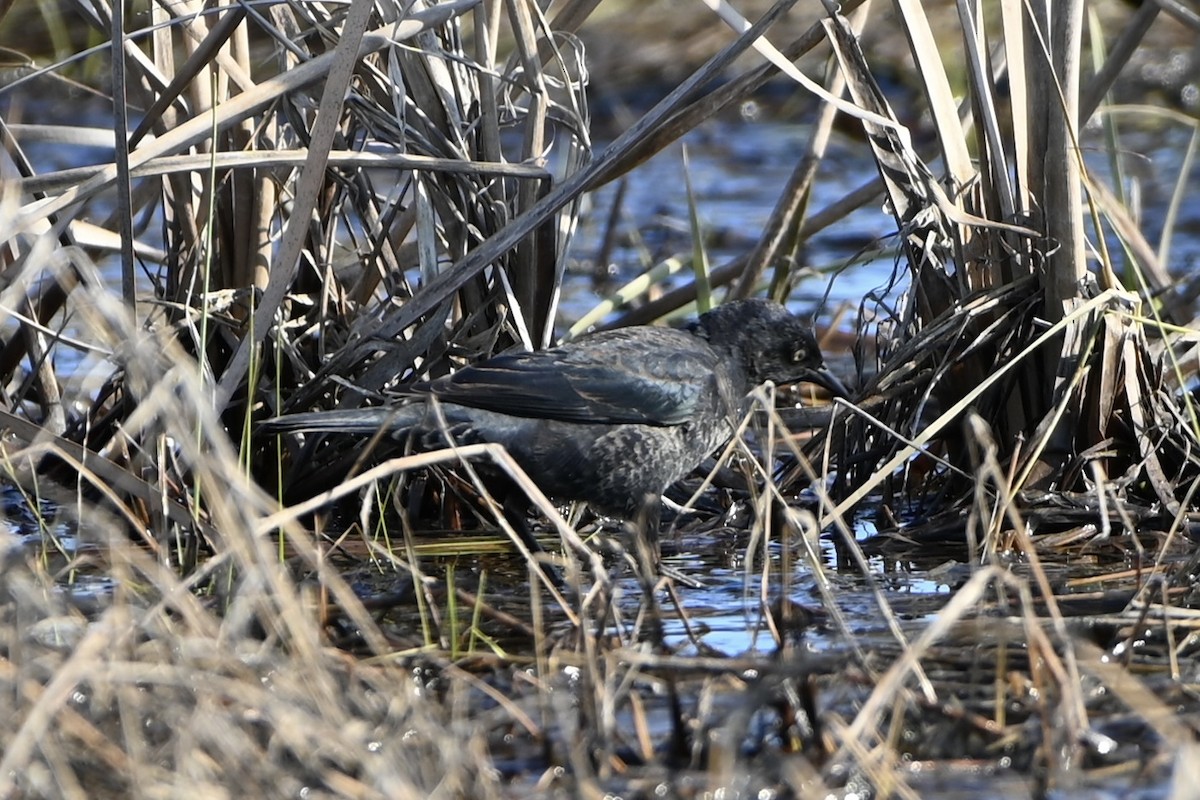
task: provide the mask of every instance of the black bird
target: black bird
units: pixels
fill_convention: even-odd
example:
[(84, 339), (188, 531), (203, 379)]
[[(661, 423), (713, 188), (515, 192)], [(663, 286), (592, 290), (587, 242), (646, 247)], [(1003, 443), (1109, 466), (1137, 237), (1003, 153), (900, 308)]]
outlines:
[[(437, 398), (450, 435), (458, 445), (488, 442), (500, 444), (552, 499), (585, 501), (599, 513), (631, 519), (646, 510), (650, 526), (657, 529), (657, 504), (665, 488), (686, 475), (728, 438), (746, 409), (749, 390), (768, 380), (782, 385), (808, 379), (843, 397), (848, 391), (826, 368), (811, 328), (777, 303), (761, 300), (725, 302), (683, 329), (639, 326), (601, 332), (543, 351), (501, 354), (446, 377), (409, 387), (409, 395)], [(396, 442), (422, 451), (447, 446), (436, 416), (422, 399), (401, 405), (293, 414), (265, 421), (259, 428), (267, 432), (332, 432), (371, 435), (385, 425)]]

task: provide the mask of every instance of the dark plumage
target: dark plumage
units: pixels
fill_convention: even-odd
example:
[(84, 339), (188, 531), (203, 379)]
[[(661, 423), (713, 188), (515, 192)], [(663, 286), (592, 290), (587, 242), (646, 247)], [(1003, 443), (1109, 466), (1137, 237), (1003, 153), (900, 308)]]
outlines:
[[(810, 379), (841, 395), (847, 392), (824, 367), (818, 345), (809, 327), (778, 304), (762, 300), (731, 301), (705, 314), (685, 329), (644, 326), (605, 331), (544, 351), (503, 354), (409, 390), (411, 395), (436, 397), (454, 440), (459, 444), (490, 442), (501, 444), (549, 496), (562, 500), (583, 500), (602, 513), (631, 518), (729, 438), (747, 405), (747, 392), (767, 380), (782, 384)], [(424, 402), (411, 399), (401, 406), (294, 414), (263, 422), (265, 432), (316, 431), (370, 435), (386, 424), (397, 442), (425, 450), (446, 446), (436, 418)]]

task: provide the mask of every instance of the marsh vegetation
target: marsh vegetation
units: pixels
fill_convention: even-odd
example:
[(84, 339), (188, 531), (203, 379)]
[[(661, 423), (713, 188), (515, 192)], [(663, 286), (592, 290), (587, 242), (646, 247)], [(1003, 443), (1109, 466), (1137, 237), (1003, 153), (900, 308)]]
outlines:
[[(1154, 43), (1197, 36), (1196, 16), (1174, 5), (962, 4), (930, 18), (918, 3), (843, 3), (840, 13), (801, 19), (793, 2), (776, 2), (743, 27), (724, 6), (719, 48), (700, 64), (679, 60), (679, 80), (600, 148), (593, 141), (585, 39), (623, 15), (637, 28), (640, 4), (457, 1), (413, 4), (64, 5), (70, 24), (39, 5), (55, 56), (13, 64), (0, 91), (5, 159), (0, 187), (2, 511), (16, 532), (0, 542), (0, 796), (342, 796), (355, 797), (930, 796), (1099, 793), (1189, 796), (1197, 713), (1197, 488), (1200, 484), (1195, 281), (1171, 267), (1177, 227), (1194, 225), (1195, 116), (1118, 82)], [(732, 297), (817, 298), (835, 274), (806, 263), (805, 244), (856, 213), (878, 207), (889, 233), (829, 258), (842, 274), (882, 261), (893, 268), (852, 306), (811, 307), (855, 397), (834, 402), (809, 390), (763, 387), (734, 439), (672, 493), (661, 536), (666, 576), (648, 574), (625, 525), (556, 506), (495, 447), (477, 446), (381, 457), (262, 432), (258, 423), (284, 413), (384, 404), (404, 387), (513, 347), (539, 348), (592, 327), (676, 320)], [(654, 187), (689, 208), (680, 248), (650, 246), (621, 204), (640, 169), (706, 125), (792, 95), (811, 99), (811, 117), (770, 216), (735, 255), (719, 260), (691, 181)], [(1161, 219), (1143, 219), (1129, 128), (1173, 131)], [(116, 97), (113, 130), (29, 124), (47, 85), (71, 98)], [(505, 470), (532, 502), (531, 523), (547, 556), (526, 553), (479, 470)], [(875, 161), (877, 173), (825, 203), (832, 139)], [(45, 139), (101, 152), (100, 163), (37, 169), (24, 152)], [(886, 70), (908, 76), (899, 121), (862, 30), (867, 41), (892, 43)], [(619, 248), (644, 260), (617, 282), (608, 265)], [(571, 247), (581, 224), (593, 231), (589, 264)], [(580, 299), (581, 272), (602, 289), (594, 304)], [(9, 6), (2, 43), (19, 54)], [(550, 557), (563, 586), (528, 562)]]

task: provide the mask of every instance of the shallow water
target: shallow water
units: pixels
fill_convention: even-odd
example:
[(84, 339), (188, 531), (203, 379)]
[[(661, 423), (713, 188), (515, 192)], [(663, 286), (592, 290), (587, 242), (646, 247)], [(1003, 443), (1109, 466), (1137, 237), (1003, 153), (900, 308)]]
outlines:
[[(792, 632), (795, 644), (806, 653), (836, 657), (845, 652), (847, 631), (869, 648), (893, 649), (896, 642), (876, 600), (878, 591), (896, 615), (898, 626), (911, 640), (927, 626), (970, 572), (964, 547), (950, 547), (903, 557), (870, 555), (870, 577), (841, 564), (831, 537), (818, 544), (821, 574), (793, 545), (786, 566), (783, 545), (774, 541), (749, 556), (747, 535), (713, 530), (666, 539), (665, 564), (701, 585), (678, 588), (682, 612), (662, 593), (666, 645), (682, 656), (767, 657), (779, 649), (765, 618), (763, 608), (777, 602), (785, 584), (787, 600), (815, 613), (810, 623)], [(724, 263), (752, 248), (806, 139), (805, 127), (773, 121), (717, 120), (687, 137), (688, 166), (713, 265)], [(617, 186), (606, 186), (590, 198), (573, 251), (575, 264), (563, 302), (563, 326), (585, 314), (599, 298), (665, 256), (691, 253), (682, 145), (675, 145), (627, 177), (617, 246), (601, 268), (593, 264)], [(113, 588), (110, 580), (85, 568), (88, 548), (96, 547), (59, 508), (41, 507), (35, 512), (12, 490), (3, 490), (0, 534), (10, 545), (40, 554), (60, 577), (63, 591), (83, 607), (96, 607)], [(1187, 139), (1181, 131), (1129, 135), (1123, 146), (1139, 154), (1135, 174), (1147, 236), (1156, 247)], [(859, 252), (894, 233), (893, 221), (879, 207), (869, 205), (806, 243), (805, 262), (828, 272), (857, 261)], [(819, 274), (803, 283), (792, 299), (797, 310), (828, 315), (844, 303), (855, 309), (867, 293), (887, 283), (894, 266), (892, 254), (854, 265), (834, 278)], [(816, 185), (812, 208), (821, 209), (875, 174), (863, 143), (836, 137)], [(459, 557), (456, 568), (467, 584), (485, 568), (491, 577), (488, 600), (516, 615), (529, 613), (524, 571), (509, 558)], [(912, 782), (932, 796), (1004, 797), (1023, 781), (982, 768), (946, 774), (943, 766)], [(1200, 203), (1184, 203), (1176, 223), (1171, 265), (1181, 277), (1193, 272), (1200, 259)], [(371, 570), (371, 577), (354, 582), (365, 599), (394, 594), (401, 577)], [(640, 585), (627, 572), (617, 571), (621, 611), (632, 620), (641, 605)], [(403, 631), (420, 630), (417, 605), (402, 596), (388, 622)], [(1093, 561), (1050, 565), (1057, 584), (1095, 572)], [(33, 147), (29, 155), (44, 168), (71, 162), (59, 148), (43, 152)], [(856, 516), (854, 534), (860, 541), (877, 533), (869, 508)], [(839, 630), (818, 584), (826, 580), (846, 627)], [(1103, 173), (1106, 161), (1098, 150), (1089, 149), (1088, 157)], [(1055, 796), (1111, 796), (1104, 790), (1089, 790)], [(87, 160), (104, 161), (111, 155), (91, 147)], [(442, 565), (431, 560), (426, 573), (442, 576)], [(765, 588), (761, 577), (764, 560), (771, 566)], [(1136, 796), (1161, 796), (1157, 786)], [(1091, 133), (1089, 148), (1099, 142)]]
[[(803, 125), (766, 119), (740, 120), (717, 119), (696, 130), (626, 176), (618, 243), (608, 263), (598, 268), (595, 261), (618, 187), (614, 182), (593, 194), (572, 249), (577, 265), (575, 290), (564, 292), (563, 317), (569, 321), (583, 315), (607, 287), (584, 279), (599, 273), (618, 286), (637, 276), (651, 263), (669, 255), (690, 256), (692, 236), (685, 175), (689, 173), (712, 267), (727, 263), (754, 247), (796, 162), (806, 148), (810, 130)], [(802, 283), (791, 298), (797, 310), (830, 313), (844, 303), (855, 311), (866, 295), (885, 286), (894, 268), (895, 225), (879, 201), (862, 207), (805, 241), (801, 263), (820, 272)], [(1191, 132), (1178, 126), (1159, 130), (1125, 132), (1121, 138), (1127, 193), (1135, 197), (1142, 229), (1151, 247), (1158, 249)], [(816, 213), (878, 175), (865, 142), (834, 135), (815, 182), (809, 212)], [(1195, 275), (1200, 264), (1200, 203), (1184, 201), (1179, 207), (1171, 239), (1169, 269), (1180, 278)], [(1101, 130), (1087, 129), (1083, 145), (1088, 167), (1107, 181), (1112, 174)], [(1185, 185), (1195, 197), (1200, 168), (1195, 164)], [(1121, 249), (1111, 236), (1107, 246), (1119, 266), (1122, 262)], [(865, 259), (859, 254), (882, 248), (882, 254)], [(685, 272), (667, 286), (692, 280)]]
[[(804, 152), (810, 131), (802, 125), (748, 115), (742, 118), (712, 120), (623, 178), (621, 215), (608, 264), (595, 263), (619, 186), (614, 182), (589, 196), (572, 249), (572, 268), (564, 293), (561, 317), (564, 327), (590, 310), (597, 300), (665, 257), (690, 255), (692, 238), (687, 181), (689, 177), (712, 266), (720, 265), (752, 249), (798, 157)], [(841, 306), (856, 310), (866, 294), (886, 284), (895, 266), (889, 243), (894, 240), (894, 222), (878, 204), (865, 206), (805, 242), (803, 262), (821, 271), (802, 283), (791, 299), (796, 309), (826, 317)], [(704, 576), (704, 588), (688, 590), (688, 614), (704, 623), (703, 645), (729, 655), (774, 648), (763, 626), (754, 585), (756, 571), (745, 569), (743, 554), (726, 546), (689, 540), (670, 561), (683, 573)], [(1131, 131), (1123, 136), (1128, 191), (1138, 195), (1141, 222), (1151, 245), (1157, 247), (1190, 132), (1173, 127), (1149, 131)], [(821, 209), (876, 175), (865, 143), (834, 135), (816, 181), (810, 209)], [(912, 609), (905, 615), (915, 623), (932, 613), (949, 592), (947, 586), (918, 567), (890, 565), (878, 556), (874, 562), (886, 593)], [(879, 624), (871, 593), (854, 571), (840, 572), (827, 539), (820, 553), (851, 623), (869, 629)], [(1184, 202), (1178, 211), (1171, 250), (1172, 271), (1184, 279), (1200, 264), (1200, 203)], [(110, 160), (112, 151), (91, 144), (73, 147), (55, 143), (27, 147), (27, 155), (39, 171)], [(2, 517), (6, 535), (25, 545), (43, 541), (38, 516), (22, 506), (20, 497), (6, 492)], [(790, 596), (802, 604), (821, 604), (809, 567), (797, 555)], [(1110, 173), (1100, 130), (1087, 130), (1084, 145), (1089, 165), (1104, 177)], [(69, 556), (78, 547), (73, 530), (56, 522), (55, 548)], [(876, 534), (870, 513), (860, 513), (854, 533), (860, 539)], [(87, 116), (98, 129), (108, 125), (107, 110), (97, 108)], [(686, 638), (679, 624), (670, 624), (667, 635), (682, 645)], [(883, 255), (864, 261), (859, 254), (883, 243)], [(105, 266), (115, 288), (119, 281), (114, 260)], [(669, 285), (692, 280), (687, 272), (676, 275)], [(52, 106), (29, 111), (51, 115), (61, 112)], [(57, 371), (69, 376), (71, 365), (62, 361)], [(820, 643), (822, 633), (817, 628), (806, 635)], [(156, 225), (148, 225), (145, 233), (152, 238)], [(777, 542), (769, 557), (779, 559)]]

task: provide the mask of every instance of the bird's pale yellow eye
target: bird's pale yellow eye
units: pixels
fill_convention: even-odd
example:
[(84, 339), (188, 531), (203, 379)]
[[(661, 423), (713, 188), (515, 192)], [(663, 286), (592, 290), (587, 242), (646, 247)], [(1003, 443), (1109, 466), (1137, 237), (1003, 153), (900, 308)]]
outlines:
[(808, 354), (806, 350), (801, 348), (802, 349), (797, 349), (792, 353), (791, 358), (792, 363), (801, 363), (807, 360)]

